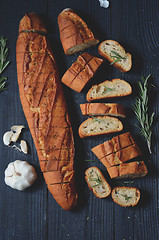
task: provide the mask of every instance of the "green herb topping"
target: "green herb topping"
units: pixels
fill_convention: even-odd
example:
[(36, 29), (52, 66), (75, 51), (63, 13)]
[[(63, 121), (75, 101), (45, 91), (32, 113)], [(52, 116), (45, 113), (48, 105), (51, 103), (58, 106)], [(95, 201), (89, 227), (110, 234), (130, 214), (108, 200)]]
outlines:
[(123, 57), (116, 52), (115, 51), (111, 51), (112, 54), (115, 54), (110, 56), (115, 59), (110, 65), (112, 65), (117, 62), (123, 60), (127, 59), (125, 58), (127, 57)]
[(103, 93), (114, 91), (114, 89), (106, 87), (107, 86), (104, 86), (104, 90), (102, 94), (105, 94)]

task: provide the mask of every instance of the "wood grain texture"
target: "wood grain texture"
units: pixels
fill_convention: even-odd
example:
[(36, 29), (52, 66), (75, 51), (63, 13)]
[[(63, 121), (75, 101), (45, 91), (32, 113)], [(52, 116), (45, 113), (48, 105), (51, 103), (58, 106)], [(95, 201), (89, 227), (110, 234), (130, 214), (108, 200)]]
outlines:
[[(0, 93), (0, 154), (1, 158), (0, 163), (0, 240), (77, 240), (106, 240), (132, 240), (155, 240), (159, 239), (159, 163), (159, 136), (158, 138), (159, 127), (157, 119), (159, 112), (159, 96), (158, 92), (159, 84), (158, 78), (159, 74), (158, 60), (159, 54), (159, 22), (158, 18), (159, 2), (155, 0), (136, 0), (132, 1), (128, 0), (112, 0), (108, 9), (100, 8), (98, 0), (82, 0), (78, 1), (70, 0), (37, 0), (33, 1), (9, 0), (5, 0), (1, 6), (0, 11), (0, 34), (8, 38), (10, 51), (9, 56), (11, 63), (4, 75), (8, 76), (8, 90), (4, 92)], [(105, 168), (98, 160), (96, 156), (91, 152), (91, 148), (111, 138), (116, 135), (94, 137), (87, 139), (80, 139), (77, 132), (79, 125), (88, 118), (82, 115), (80, 109), (79, 104), (86, 103), (86, 92), (81, 93), (77, 93), (63, 85), (67, 101), (74, 133), (76, 152), (75, 162), (76, 168), (76, 180), (80, 198), (78, 207), (72, 212), (65, 212), (59, 207), (47, 189), (44, 180), (40, 171), (37, 155), (26, 120), (24, 116), (19, 97), (16, 69), (15, 46), (18, 34), (19, 20), (23, 17), (26, 12), (34, 11), (41, 15), (45, 22), (49, 31), (48, 36), (58, 65), (59, 71), (61, 77), (68, 68), (77, 58), (80, 53), (70, 56), (65, 56), (60, 41), (57, 20), (57, 16), (63, 9), (68, 7), (75, 9), (101, 41), (108, 39), (112, 39), (117, 41), (123, 45), (127, 51), (131, 52), (133, 59), (133, 67), (129, 73), (123, 74), (106, 62), (101, 70), (94, 79), (94, 84), (99, 83), (107, 79), (121, 78), (129, 82), (133, 88), (133, 95), (119, 100), (114, 99), (110, 102), (117, 102), (125, 106), (127, 118), (124, 121), (124, 132), (129, 131), (133, 134), (143, 154), (140, 159), (145, 161), (150, 173), (144, 178), (134, 180), (131, 186), (140, 188), (141, 194), (141, 199), (138, 205), (133, 208), (122, 208), (114, 203), (110, 197), (106, 199), (98, 199), (89, 191), (84, 179), (84, 171), (91, 166), (97, 166), (103, 173), (111, 187), (121, 185), (119, 182), (110, 180)], [(156, 87), (153, 90), (151, 101), (151, 107), (156, 116), (155, 123), (153, 130), (153, 155), (149, 157), (147, 148), (144, 139), (138, 134), (138, 130), (135, 125), (137, 122), (131, 108), (137, 93), (137, 83), (141, 75), (148, 75), (151, 72), (153, 76), (153, 82)], [(19, 192), (8, 187), (4, 182), (4, 171), (8, 164), (17, 159), (26, 160), (35, 167), (38, 175), (38, 179), (32, 187), (23, 192)], [(3, 145), (2, 136), (13, 124), (22, 124), (26, 126), (20, 138), (27, 141), (29, 145), (29, 154), (25, 155)], [(97, 47), (92, 47), (86, 51), (99, 57)], [(92, 159), (99, 162), (85, 162), (86, 159)]]

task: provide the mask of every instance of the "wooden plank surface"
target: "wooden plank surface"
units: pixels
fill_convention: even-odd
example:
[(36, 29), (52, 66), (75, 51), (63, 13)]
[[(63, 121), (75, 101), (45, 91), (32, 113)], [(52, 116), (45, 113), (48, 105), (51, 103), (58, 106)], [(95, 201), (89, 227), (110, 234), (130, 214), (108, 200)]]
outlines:
[[(159, 83), (158, 79), (159, 73), (158, 61), (159, 53), (159, 21), (158, 16), (159, 6), (159, 2), (155, 0), (142, 0), (138, 1), (120, 0), (116, 0), (110, 1), (110, 7), (106, 9), (100, 7), (98, 0), (82, 0), (78, 1), (70, 0), (37, 0), (39, 1), (6, 0), (1, 4), (0, 13), (0, 34), (8, 38), (10, 64), (5, 73), (8, 78), (8, 89), (0, 94), (0, 215), (0, 240), (62, 240), (66, 239), (75, 240), (79, 240), (83, 239), (88, 240), (127, 240), (132, 239), (139, 240), (155, 240), (159, 239), (159, 189), (158, 185), (159, 181), (158, 171), (159, 167), (159, 155), (158, 124), (159, 98), (158, 91)], [(104, 141), (111, 138), (114, 135), (99, 137), (95, 137), (81, 140), (78, 135), (78, 127), (82, 121), (87, 118), (81, 115), (79, 104), (86, 102), (86, 90), (82, 93), (77, 93), (64, 86), (65, 95), (67, 101), (74, 133), (76, 152), (75, 160), (77, 189), (79, 193), (79, 202), (77, 207), (74, 211), (70, 212), (63, 211), (57, 204), (48, 191), (39, 167), (39, 163), (33, 142), (20, 102), (17, 82), (15, 48), (17, 39), (19, 22), (25, 13), (33, 11), (36, 12), (42, 16), (49, 30), (48, 36), (58, 65), (60, 76), (62, 76), (67, 69), (77, 58), (79, 53), (72, 56), (65, 56), (60, 42), (57, 21), (57, 15), (66, 7), (72, 7), (87, 23), (100, 40), (113, 39), (119, 41), (133, 56), (133, 67), (131, 71), (125, 74), (120, 72), (112, 66), (110, 67), (108, 63), (101, 69), (93, 81), (96, 82), (101, 82), (107, 79), (118, 78), (122, 78), (129, 82), (133, 88), (133, 94), (128, 97), (116, 100), (124, 105), (126, 109), (127, 117), (124, 121), (124, 131), (130, 130), (134, 135), (143, 153), (140, 159), (145, 160), (148, 167), (149, 173), (145, 178), (133, 180), (132, 186), (138, 187), (141, 191), (141, 199), (138, 205), (133, 208), (122, 208), (112, 202), (111, 197), (102, 200), (97, 198), (89, 191), (84, 179), (84, 171), (90, 166), (95, 165), (101, 169), (112, 187), (119, 185), (119, 182), (110, 180), (105, 168), (101, 163), (85, 162), (86, 159), (97, 160), (96, 156), (91, 152), (91, 148)], [(138, 130), (135, 125), (137, 121), (132, 111), (132, 105), (135, 99), (137, 91), (137, 83), (142, 75), (147, 75), (151, 73), (153, 77), (155, 88), (151, 97), (151, 106), (153, 111), (155, 111), (155, 124), (153, 130), (153, 153), (150, 158), (144, 139), (138, 134)], [(32, 187), (22, 192), (14, 190), (5, 185), (4, 180), (4, 171), (8, 164), (17, 159), (26, 160), (35, 167), (38, 175), (38, 179)], [(2, 138), (3, 134), (10, 129), (11, 125), (22, 124), (26, 126), (21, 137), (29, 143), (29, 154), (25, 155), (3, 145)], [(86, 50), (90, 53), (98, 56), (97, 46)]]

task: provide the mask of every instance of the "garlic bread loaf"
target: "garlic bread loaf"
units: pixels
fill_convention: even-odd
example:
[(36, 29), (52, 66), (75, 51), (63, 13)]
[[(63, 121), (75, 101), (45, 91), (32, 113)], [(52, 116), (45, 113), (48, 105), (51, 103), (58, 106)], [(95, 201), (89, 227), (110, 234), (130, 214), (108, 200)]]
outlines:
[(110, 81), (108, 80), (107, 80), (103, 82), (98, 85), (96, 85), (92, 86), (90, 90), (88, 91), (87, 96), (87, 101), (90, 102), (96, 100), (109, 98), (118, 97), (126, 96), (131, 94), (132, 93), (132, 89), (130, 85), (130, 84), (123, 80), (119, 79), (114, 79)]
[(99, 58), (95, 57), (90, 54), (86, 53), (82, 53), (77, 59), (65, 73), (63, 76), (61, 81), (67, 86), (74, 90), (78, 92), (81, 92), (82, 90), (91, 79), (94, 75), (101, 64), (102, 64), (103, 60)]
[(147, 175), (148, 171), (146, 166), (144, 162), (142, 161), (135, 161), (137, 162), (124, 163), (120, 164), (120, 165), (107, 168), (107, 170), (111, 178), (119, 179), (126, 178), (130, 178), (143, 177)]
[(132, 57), (130, 53), (126, 53), (123, 47), (117, 42), (113, 40), (106, 40), (101, 43), (98, 48), (99, 53), (108, 60), (110, 61), (111, 65), (113, 64), (114, 66), (122, 72), (126, 72), (130, 70), (132, 66)]
[(126, 133), (121, 134), (117, 136), (116, 136), (109, 140), (104, 142), (104, 143), (98, 145), (91, 149), (94, 154), (100, 159), (110, 154), (115, 153), (120, 150), (125, 148), (131, 145), (135, 144), (134, 140), (130, 132), (126, 132)]
[(91, 46), (98, 44), (100, 42), (94, 36), (94, 35), (87, 25), (72, 9), (68, 8), (66, 9), (65, 9), (59, 14), (58, 19), (58, 23), (60, 35), (60, 37), (63, 48), (66, 55), (70, 55), (83, 50)]
[(96, 167), (89, 167), (85, 172), (85, 178), (89, 188), (94, 193), (96, 197), (100, 198), (104, 198), (110, 195), (111, 191), (111, 187), (110, 186), (99, 169)]
[(34, 13), (29, 13), (24, 16), (20, 22), (19, 31), (16, 48), (17, 70), (20, 97), (23, 109), (32, 135), (39, 159), (41, 169), (44, 174), (44, 177), (49, 190), (55, 199), (64, 210), (71, 210), (76, 205), (78, 196), (74, 184), (74, 142), (72, 129), (65, 100), (56, 65), (55, 60), (47, 39), (45, 35), (47, 31), (40, 18)]
[(124, 107), (122, 105), (115, 103), (86, 103), (84, 104), (80, 104), (80, 107), (83, 115), (90, 116), (108, 115), (109, 116), (121, 117), (125, 118), (126, 117)]
[(79, 135), (81, 138), (98, 135), (111, 133), (116, 132), (118, 132), (122, 130), (123, 129), (123, 125), (121, 121), (116, 118), (107, 116), (102, 116), (98, 117), (93, 117), (86, 120), (81, 124), (78, 131), (79, 131)]

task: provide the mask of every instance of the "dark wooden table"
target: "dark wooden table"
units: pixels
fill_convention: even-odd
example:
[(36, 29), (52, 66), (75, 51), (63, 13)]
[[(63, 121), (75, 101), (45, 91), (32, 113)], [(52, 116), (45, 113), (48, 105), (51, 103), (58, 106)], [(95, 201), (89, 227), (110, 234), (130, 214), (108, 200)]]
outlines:
[[(159, 185), (158, 170), (159, 166), (158, 115), (158, 103), (159, 69), (158, 65), (159, 55), (159, 1), (155, 0), (110, 0), (110, 7), (106, 9), (100, 7), (98, 0), (41, 0), (35, 1), (27, 0), (6, 0), (1, 2), (0, 11), (0, 34), (8, 38), (9, 54), (9, 58), (11, 62), (4, 75), (8, 77), (8, 89), (0, 94), (0, 240), (62, 240), (66, 239), (75, 240), (103, 240), (129, 240), (133, 239), (138, 240), (159, 240)], [(58, 14), (66, 7), (70, 7), (76, 10), (79, 15), (85, 20), (96, 35), (101, 41), (107, 39), (113, 39), (119, 41), (133, 56), (133, 67), (131, 71), (125, 74), (120, 72), (106, 62), (93, 81), (93, 83), (115, 78), (122, 78), (129, 82), (133, 88), (133, 93), (131, 96), (117, 100), (112, 100), (122, 104), (126, 107), (127, 118), (123, 121), (124, 125), (124, 131), (131, 131), (143, 152), (141, 160), (145, 160), (149, 171), (148, 175), (141, 179), (137, 179), (128, 185), (134, 186), (139, 188), (141, 192), (141, 199), (138, 205), (133, 208), (123, 208), (114, 203), (110, 197), (102, 200), (97, 198), (89, 191), (84, 179), (84, 171), (90, 166), (95, 165), (101, 169), (112, 187), (122, 184), (121, 181), (111, 181), (103, 165), (99, 162), (85, 162), (86, 159), (98, 160), (92, 152), (90, 148), (109, 139), (114, 135), (84, 139), (80, 139), (77, 132), (79, 124), (86, 118), (81, 115), (79, 104), (86, 102), (86, 91), (79, 93), (74, 92), (66, 87), (64, 88), (74, 132), (76, 152), (75, 161), (77, 186), (79, 194), (79, 202), (77, 207), (74, 211), (70, 212), (63, 211), (58, 205), (48, 191), (42, 175), (40, 171), (38, 159), (31, 135), (24, 115), (20, 101), (17, 81), (16, 64), (16, 44), (19, 22), (25, 13), (34, 11), (41, 15), (45, 22), (49, 31), (48, 36), (54, 53), (56, 58), (60, 76), (62, 76), (71, 63), (76, 60), (79, 53), (72, 56), (65, 56), (60, 42), (57, 21)], [(153, 129), (153, 141), (152, 146), (153, 154), (149, 156), (144, 139), (138, 134), (138, 130), (135, 125), (137, 121), (133, 113), (132, 108), (137, 92), (137, 83), (142, 75), (146, 76), (151, 73), (153, 76), (153, 82), (155, 86), (151, 95), (151, 110), (155, 112), (155, 123)], [(35, 167), (38, 175), (38, 179), (32, 187), (22, 192), (9, 188), (4, 182), (4, 171), (9, 163), (17, 159), (26, 160)], [(21, 153), (12, 148), (5, 147), (2, 140), (3, 134), (16, 124), (22, 124), (27, 126), (20, 137), (27, 141), (29, 145), (29, 154), (27, 155)], [(97, 45), (86, 51), (98, 57)]]

